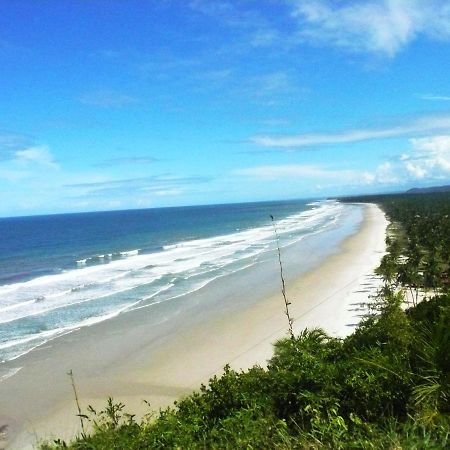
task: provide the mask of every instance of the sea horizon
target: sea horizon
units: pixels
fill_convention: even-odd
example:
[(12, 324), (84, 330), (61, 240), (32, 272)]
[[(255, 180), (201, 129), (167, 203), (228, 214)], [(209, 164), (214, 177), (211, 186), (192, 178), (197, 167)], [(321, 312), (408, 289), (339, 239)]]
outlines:
[(30, 214), (22, 215), (0, 216), (0, 220), (17, 219), (22, 219), (37, 217), (70, 215), (90, 214), (116, 212), (140, 211), (157, 210), (177, 209), (222, 206), (237, 205), (260, 204), (281, 203), (286, 202), (309, 201), (317, 201), (334, 200), (338, 198), (333, 196), (314, 196), (312, 197), (308, 196), (306, 197), (297, 197), (267, 200), (255, 200), (215, 202), (209, 203), (200, 203), (180, 205), (154, 206), (129, 208), (111, 209), (88, 210), (78, 211), (56, 212)]

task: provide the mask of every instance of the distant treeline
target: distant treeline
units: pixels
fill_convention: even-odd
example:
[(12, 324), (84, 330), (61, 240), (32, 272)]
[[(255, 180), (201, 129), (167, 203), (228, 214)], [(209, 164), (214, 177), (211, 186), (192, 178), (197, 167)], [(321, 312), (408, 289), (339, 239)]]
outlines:
[(390, 228), (387, 241), (388, 253), (383, 259), (378, 271), (388, 282), (403, 286), (411, 291), (412, 296), (417, 299), (420, 289), (439, 291), (449, 286), (450, 250), (450, 192), (438, 193), (404, 194), (349, 197), (341, 198), (341, 202), (370, 202), (379, 204), (387, 215), (392, 224)]
[[(85, 449), (318, 449), (379, 449), (442, 449), (450, 447), (450, 300), (448, 280), (450, 194), (432, 194), (416, 196), (400, 196), (354, 197), (344, 201), (377, 202), (383, 208), (392, 224), (388, 236), (388, 252), (378, 270), (385, 282), (376, 299), (368, 299), (372, 311), (362, 321), (355, 333), (343, 340), (330, 337), (320, 330), (306, 330), (298, 336), (281, 340), (275, 344), (274, 355), (267, 368), (255, 367), (245, 372), (236, 372), (227, 367), (224, 373), (172, 407), (138, 421), (131, 415), (124, 413), (124, 405), (110, 400), (103, 412), (90, 409), (85, 419), (92, 425), (92, 431), (67, 444), (61, 441), (42, 445), (42, 449), (58, 448)], [(403, 290), (421, 290), (429, 288), (427, 299), (405, 310)]]

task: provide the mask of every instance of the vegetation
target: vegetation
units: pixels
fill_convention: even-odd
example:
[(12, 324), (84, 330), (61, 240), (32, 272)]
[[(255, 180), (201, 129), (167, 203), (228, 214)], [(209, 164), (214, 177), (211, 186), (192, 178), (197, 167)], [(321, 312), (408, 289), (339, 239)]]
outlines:
[[(109, 400), (105, 410), (97, 412), (91, 408), (87, 417), (94, 430), (67, 444), (61, 441), (42, 445), (42, 449), (68, 448), (75, 449), (194, 449), (198, 448), (301, 449), (338, 448), (379, 449), (442, 449), (450, 446), (450, 308), (448, 281), (450, 238), (448, 215), (450, 208), (450, 195), (432, 194), (418, 197), (411, 196), (379, 197), (375, 200), (382, 205), (395, 227), (388, 239), (389, 251), (378, 270), (385, 282), (376, 303), (376, 313), (363, 320), (355, 333), (343, 340), (329, 337), (322, 330), (306, 330), (299, 335), (275, 343), (274, 355), (267, 368), (255, 367), (245, 372), (236, 372), (227, 367), (221, 377), (214, 377), (206, 386), (155, 416), (148, 416), (139, 421), (124, 412), (124, 405)], [(402, 289), (428, 289), (428, 299), (405, 309)]]
[(409, 290), (411, 299), (415, 305), (419, 297), (419, 293), (448, 291), (450, 284), (449, 270), (450, 266), (450, 192), (440, 192), (428, 194), (408, 194), (350, 197), (340, 200), (350, 202), (371, 202), (380, 204), (391, 221), (391, 225), (387, 239), (387, 248), (388, 252), (382, 259), (378, 272), (389, 285), (393, 288), (403, 287)]

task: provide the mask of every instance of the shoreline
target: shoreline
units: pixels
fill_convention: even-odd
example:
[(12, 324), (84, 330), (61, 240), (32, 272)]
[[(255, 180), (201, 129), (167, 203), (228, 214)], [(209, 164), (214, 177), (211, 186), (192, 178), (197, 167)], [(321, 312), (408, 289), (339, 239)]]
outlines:
[[(124, 403), (128, 411), (143, 413), (148, 412), (142, 400), (149, 400), (153, 409), (170, 405), (175, 400), (197, 389), (213, 375), (221, 373), (224, 365), (228, 363), (235, 369), (246, 369), (256, 364), (264, 365), (271, 356), (274, 341), (287, 335), (287, 324), (278, 284), (275, 293), (240, 307), (222, 310), (213, 317), (199, 318), (179, 329), (174, 329), (162, 319), (160, 326), (167, 332), (161, 337), (148, 338), (149, 331), (141, 321), (131, 321), (133, 342), (147, 342), (141, 348), (128, 351), (132, 344), (120, 334), (124, 329), (120, 327), (113, 331), (108, 323), (84, 333), (85, 337), (67, 335), (64, 341), (53, 344), (53, 353), (60, 355), (61, 373), (73, 368), (82, 409), (92, 404), (96, 409), (104, 406), (109, 395)], [(323, 327), (332, 336), (344, 336), (351, 333), (363, 313), (361, 302), (368, 300), (368, 295), (376, 290), (378, 281), (372, 274), (385, 250), (384, 243), (387, 221), (377, 205), (367, 204), (364, 208), (364, 219), (360, 227), (340, 244), (338, 249), (317, 266), (287, 283), (287, 291), (296, 335), (305, 328)], [(0, 417), (0, 425), (7, 422), (11, 427), (10, 448), (31, 448), (37, 437), (50, 439), (54, 435), (68, 439), (80, 430), (69, 379), (63, 376), (49, 386), (48, 373), (42, 373), (42, 382), (28, 387), (29, 395), (41, 398), (42, 413), (36, 419), (31, 412), (21, 417), (21, 423), (10, 417)], [(81, 356), (75, 352), (97, 337), (102, 336), (102, 344), (108, 351), (98, 354), (98, 348), (86, 349)], [(19, 373), (4, 382), (13, 387), (27, 382), (27, 373)], [(31, 354), (26, 361), (38, 370), (52, 365)], [(80, 366), (82, 362), (97, 369), (94, 373)], [(45, 347), (37, 350), (38, 355), (45, 355), (46, 351)], [(107, 328), (109, 335), (101, 335)]]

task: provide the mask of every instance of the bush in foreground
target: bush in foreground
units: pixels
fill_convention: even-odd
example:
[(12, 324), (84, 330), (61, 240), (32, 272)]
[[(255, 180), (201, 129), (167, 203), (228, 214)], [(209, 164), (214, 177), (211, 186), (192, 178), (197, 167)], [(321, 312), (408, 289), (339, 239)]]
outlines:
[(236, 372), (227, 367), (221, 377), (215, 377), (197, 392), (151, 418), (147, 417), (138, 422), (131, 416), (124, 413), (124, 405), (110, 401), (104, 411), (89, 413), (93, 431), (68, 444), (60, 441), (42, 445), (42, 449), (68, 448), (77, 449), (249, 448), (253, 449), (380, 448), (430, 449), (447, 448), (450, 443), (450, 363), (449, 348), (450, 294), (436, 297), (404, 312), (397, 302), (386, 302), (378, 316), (365, 320), (354, 334), (343, 340), (331, 338), (320, 330), (306, 330), (294, 339), (285, 339), (276, 343), (274, 354), (266, 370), (256, 366), (245, 372)]

